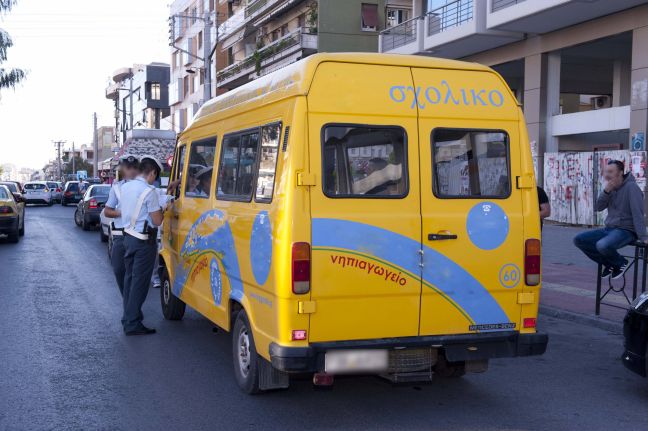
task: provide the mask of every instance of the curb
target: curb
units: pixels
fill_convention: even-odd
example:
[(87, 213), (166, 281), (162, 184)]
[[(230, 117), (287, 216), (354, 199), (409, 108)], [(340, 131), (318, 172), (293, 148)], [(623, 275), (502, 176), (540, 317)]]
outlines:
[(539, 312), (544, 315), (564, 320), (570, 321), (589, 326), (594, 327), (611, 332), (621, 334), (623, 331), (623, 323), (605, 319), (599, 317), (586, 315), (565, 310), (544, 305), (540, 305)]

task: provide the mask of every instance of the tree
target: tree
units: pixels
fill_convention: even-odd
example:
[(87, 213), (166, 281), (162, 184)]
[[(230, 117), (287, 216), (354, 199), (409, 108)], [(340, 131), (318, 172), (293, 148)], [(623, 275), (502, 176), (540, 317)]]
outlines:
[[(7, 59), (7, 52), (10, 47), (13, 46), (13, 42), (9, 34), (0, 27), (0, 91), (4, 88), (13, 88), (25, 78), (26, 74), (24, 70), (15, 68), (7, 69), (1, 66)], [(17, 0), (0, 0), (0, 15), (10, 10), (15, 5)]]

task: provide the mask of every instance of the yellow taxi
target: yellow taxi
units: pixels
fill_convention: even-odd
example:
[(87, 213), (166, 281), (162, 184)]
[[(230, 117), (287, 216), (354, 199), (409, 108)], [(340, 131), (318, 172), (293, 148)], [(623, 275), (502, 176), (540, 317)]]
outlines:
[(23, 236), (25, 231), (24, 219), (25, 211), (25, 205), (23, 201), (18, 202), (7, 186), (3, 185), (0, 185), (0, 235), (7, 235), (9, 242), (16, 243), (19, 241), (20, 236)]
[(313, 373), (314, 384), (331, 384), (336, 374), (377, 374), (395, 382), (427, 381), (435, 375), (454, 376), (487, 370), (489, 359), (543, 354), (548, 337), (536, 330), (540, 288), (540, 223), (532, 157), (522, 112), (504, 80), (495, 71), (477, 64), (415, 56), (356, 54), (316, 54), (207, 102), (179, 138), (173, 164), (172, 181), (179, 183), (173, 203), (166, 212), (160, 257), (162, 277), (161, 301), (164, 317), (173, 320), (181, 319), (187, 304), (233, 335), (234, 374), (241, 388), (248, 393), (288, 387), (291, 373)]

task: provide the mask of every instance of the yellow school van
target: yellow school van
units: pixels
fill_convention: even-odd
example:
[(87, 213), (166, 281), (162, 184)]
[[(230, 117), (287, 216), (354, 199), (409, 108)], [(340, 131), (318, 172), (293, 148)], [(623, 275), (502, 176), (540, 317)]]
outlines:
[(336, 374), (376, 374), (395, 382), (411, 382), (486, 370), (489, 359), (544, 354), (548, 336), (536, 332), (540, 285), (540, 223), (532, 157), (521, 110), (502, 78), (491, 69), (475, 64), (422, 57), (358, 53), (314, 55), (207, 102), (178, 140), (171, 176), (179, 183), (173, 204), (166, 211), (162, 237), (161, 263), (163, 315), (170, 320), (182, 319), (187, 304), (232, 335), (232, 350), (236, 382), (248, 393), (288, 386), (291, 373), (313, 373), (315, 384), (331, 384)]

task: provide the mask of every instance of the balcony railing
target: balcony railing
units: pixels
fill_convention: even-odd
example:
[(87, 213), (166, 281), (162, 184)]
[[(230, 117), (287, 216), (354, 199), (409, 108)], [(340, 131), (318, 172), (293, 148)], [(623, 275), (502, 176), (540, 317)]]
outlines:
[(220, 85), (233, 79), (243, 74), (256, 72), (257, 76), (261, 76), (261, 70), (271, 58), (283, 53), (294, 47), (298, 46), (305, 49), (317, 50), (317, 35), (303, 32), (305, 29), (300, 28), (259, 49), (244, 59), (225, 68), (218, 72), (217, 77), (217, 83)]
[(253, 15), (265, 6), (268, 2), (268, 0), (257, 0), (250, 2), (248, 5), (245, 9), (245, 16), (246, 18)]
[(492, 5), (492, 12), (496, 12), (497, 11), (523, 2), (527, 0), (493, 0)]
[(381, 32), (381, 52), (387, 52), (395, 49), (399, 47), (407, 45), (417, 40), (417, 27), (421, 17), (417, 17), (406, 21), (396, 26), (386, 29)]
[(429, 36), (443, 32), (451, 28), (457, 27), (467, 22), (472, 21), (474, 8), (474, 0), (457, 0), (441, 7), (429, 12), (426, 17), (427, 27), (427, 35)]

